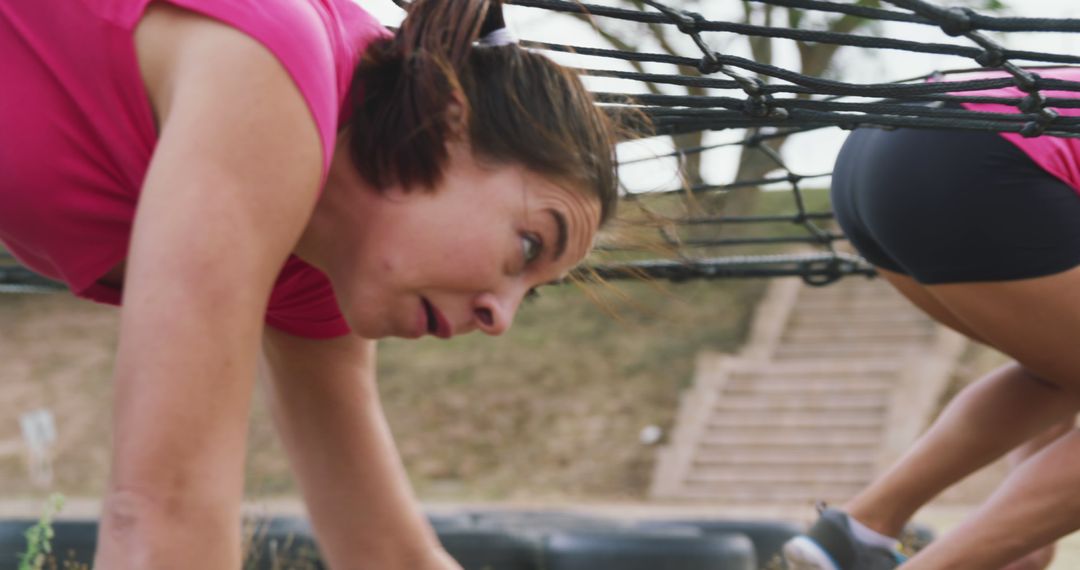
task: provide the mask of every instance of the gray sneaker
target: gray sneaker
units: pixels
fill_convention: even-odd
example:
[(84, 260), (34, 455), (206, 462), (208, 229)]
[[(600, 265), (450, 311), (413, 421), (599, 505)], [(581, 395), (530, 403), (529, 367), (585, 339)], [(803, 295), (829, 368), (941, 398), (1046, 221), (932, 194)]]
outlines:
[(807, 532), (788, 541), (783, 548), (783, 554), (788, 570), (894, 570), (906, 559), (899, 551), (865, 544), (854, 537), (850, 528), (848, 514), (836, 509), (824, 508), (819, 511), (819, 518)]

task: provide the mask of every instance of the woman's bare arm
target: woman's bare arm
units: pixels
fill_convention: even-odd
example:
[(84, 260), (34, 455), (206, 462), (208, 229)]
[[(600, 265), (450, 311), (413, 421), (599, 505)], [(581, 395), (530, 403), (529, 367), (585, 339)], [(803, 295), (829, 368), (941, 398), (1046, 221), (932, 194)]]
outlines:
[(429, 524), (424, 519), (413, 496), (382, 411), (375, 380), (375, 342), (350, 336), (327, 340), (302, 339), (268, 327), (263, 339), (269, 398), (275, 422), (299, 480), (325, 556), (332, 568), (370, 567), (391, 570), (451, 570), (460, 568), (443, 552)]
[(95, 567), (111, 570), (135, 568), (231, 570), (240, 566), (238, 513), (241, 496), (246, 426), (264, 313), (274, 277), (296, 241), (316, 199), (320, 174), (320, 144), (315, 125), (294, 83), (265, 48), (231, 28), (163, 4), (154, 4), (136, 35), (141, 64), (162, 132), (139, 201), (127, 264), (119, 346), (115, 374), (113, 459)]

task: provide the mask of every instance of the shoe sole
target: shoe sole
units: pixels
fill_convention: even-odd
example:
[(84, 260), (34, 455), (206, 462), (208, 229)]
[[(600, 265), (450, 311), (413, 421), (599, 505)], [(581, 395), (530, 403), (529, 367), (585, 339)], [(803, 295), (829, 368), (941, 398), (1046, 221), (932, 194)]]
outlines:
[(804, 536), (798, 536), (785, 543), (782, 550), (788, 570), (840, 570), (829, 555), (814, 541)]

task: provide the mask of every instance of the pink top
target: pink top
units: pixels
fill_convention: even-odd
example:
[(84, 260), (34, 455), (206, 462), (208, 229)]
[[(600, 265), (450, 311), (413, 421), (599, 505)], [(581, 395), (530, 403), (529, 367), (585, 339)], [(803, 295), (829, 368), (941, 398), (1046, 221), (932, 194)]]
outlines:
[[(1043, 136), (1030, 138), (1026, 138), (1018, 133), (1002, 133), (1001, 135), (1021, 149), (1046, 171), (1058, 178), (1080, 193), (1080, 139)], [(1063, 68), (1032, 71), (1043, 77), (1080, 82), (1080, 68)], [(1015, 87), (958, 93), (956, 95), (1022, 98), (1027, 94)], [(1020, 113), (1019, 109), (1013, 105), (981, 104), (962, 104), (966, 108), (976, 111), (1000, 113)], [(1045, 97), (1060, 98), (1080, 98), (1080, 92), (1046, 90), (1041, 92)], [(1080, 117), (1080, 108), (1053, 108), (1062, 116)], [(980, 77), (999, 77), (1008, 75), (1003, 72), (982, 73)], [(972, 79), (972, 75), (963, 75), (955, 79)]]
[[(0, 3), (0, 148), (0, 240), (24, 265), (50, 278), (65, 282), (77, 296), (119, 305), (121, 292), (95, 283), (126, 257), (138, 197), (158, 137), (135, 55), (132, 32), (150, 0), (35, 0)], [(324, 178), (331, 159), (342, 108), (358, 57), (370, 42), (388, 32), (350, 0), (168, 0), (174, 4), (226, 23), (262, 43), (277, 57), (299, 87), (321, 135), (324, 154)], [(325, 275), (293, 256), (286, 263), (274, 287), (266, 315), (269, 324), (293, 334), (324, 339), (349, 332)]]

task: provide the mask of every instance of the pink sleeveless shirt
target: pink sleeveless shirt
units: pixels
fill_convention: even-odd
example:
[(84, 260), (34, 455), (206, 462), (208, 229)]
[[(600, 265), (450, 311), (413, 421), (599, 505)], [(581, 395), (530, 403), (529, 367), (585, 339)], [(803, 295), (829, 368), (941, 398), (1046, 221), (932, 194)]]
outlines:
[[(1080, 139), (1051, 137), (1045, 136), (1026, 138), (1017, 133), (1002, 133), (1001, 135), (1023, 151), (1045, 170), (1080, 193)], [(1016, 87), (958, 93), (958, 95), (1005, 97), (1022, 99), (1027, 94)], [(1042, 77), (1074, 81), (1080, 81), (1080, 68), (1032, 70)], [(968, 103), (962, 105), (970, 110), (999, 113), (1019, 113), (1018, 107), (996, 104), (982, 103), (976, 104)], [(1043, 95), (1052, 98), (1080, 98), (1080, 92), (1044, 90)], [(1074, 117), (1080, 116), (1080, 108), (1054, 108), (1061, 116)], [(993, 72), (974, 76), (977, 77), (997, 77), (1008, 76), (1003, 72)], [(957, 76), (955, 80), (972, 79), (972, 75)]]
[[(119, 304), (121, 292), (95, 283), (126, 256), (139, 194), (157, 139), (152, 112), (137, 63), (132, 34), (150, 0), (31, 0), (0, 3), (0, 230), (0, 239), (12, 254), (32, 270), (67, 284), (75, 294), (104, 303)], [(333, 152), (341, 111), (356, 63), (367, 44), (388, 32), (350, 0), (167, 0), (173, 4), (223, 22), (259, 41), (283, 64), (305, 98), (321, 137), (324, 153), (324, 177)], [(274, 287), (266, 315), (266, 322), (287, 332), (313, 338), (327, 338), (349, 333), (325, 275), (293, 256), (286, 263)]]

